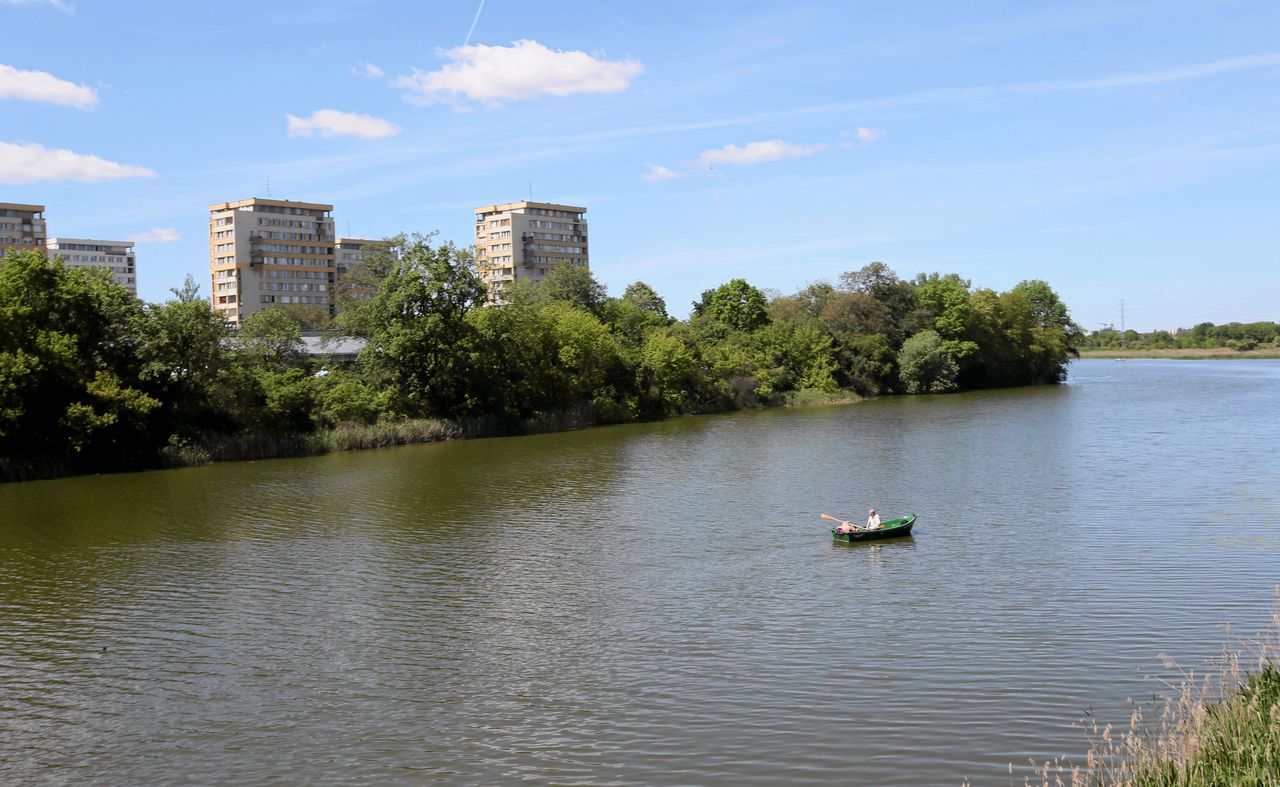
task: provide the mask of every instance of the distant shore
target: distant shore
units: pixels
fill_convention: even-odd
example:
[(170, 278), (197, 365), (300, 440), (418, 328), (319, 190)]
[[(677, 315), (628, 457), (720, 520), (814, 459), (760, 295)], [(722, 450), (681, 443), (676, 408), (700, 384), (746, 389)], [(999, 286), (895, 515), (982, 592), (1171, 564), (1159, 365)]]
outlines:
[(1212, 348), (1208, 349), (1186, 348), (1173, 348), (1171, 349), (1147, 349), (1127, 350), (1115, 349), (1093, 350), (1080, 350), (1080, 358), (1127, 359), (1152, 358), (1190, 360), (1273, 359), (1280, 359), (1280, 348), (1270, 348), (1241, 351), (1230, 348)]

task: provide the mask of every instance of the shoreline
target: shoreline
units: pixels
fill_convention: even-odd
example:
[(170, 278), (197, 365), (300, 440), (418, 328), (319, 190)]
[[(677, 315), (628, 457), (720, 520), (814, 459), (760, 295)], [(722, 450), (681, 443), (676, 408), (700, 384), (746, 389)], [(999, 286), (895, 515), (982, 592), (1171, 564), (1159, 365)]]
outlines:
[(487, 418), (453, 420), (437, 419), (419, 419), (363, 426), (353, 425), (307, 433), (275, 437), (251, 435), (224, 438), (219, 445), (193, 445), (167, 455), (168, 463), (158, 469), (172, 469), (202, 466), (217, 463), (306, 457), (346, 451), (358, 451), (437, 442), (546, 434), (634, 423), (654, 423), (680, 417), (728, 414), (753, 410), (780, 409), (851, 405), (869, 398), (847, 391), (832, 392), (799, 391), (787, 393), (783, 401), (756, 407), (691, 413), (660, 418), (625, 421), (601, 421), (591, 414), (579, 411), (559, 413), (528, 420), (520, 424), (503, 424)]
[(1243, 351), (1227, 348), (1196, 349), (1192, 348), (1176, 348), (1172, 349), (1152, 349), (1130, 350), (1109, 349), (1099, 350), (1079, 350), (1080, 360), (1089, 358), (1125, 360), (1130, 359), (1216, 360), (1280, 359), (1280, 349), (1274, 348)]
[(159, 462), (150, 466), (89, 472), (58, 473), (18, 479), (0, 480), (0, 484), (17, 484), (88, 476), (161, 471), (210, 466), (215, 464), (312, 457), (347, 451), (361, 451), (449, 441), (536, 435), (635, 423), (654, 423), (680, 417), (729, 414), (754, 410), (783, 409), (851, 405), (872, 398), (843, 390), (835, 392), (790, 391), (777, 403), (737, 409), (714, 410), (630, 421), (602, 421), (593, 413), (578, 410), (552, 414), (518, 423), (504, 423), (492, 418), (468, 418), (453, 420), (425, 418), (369, 425), (352, 424), (308, 433), (211, 435), (204, 441), (186, 441), (160, 449)]
[(216, 464), (311, 457), (347, 451), (362, 451), (438, 442), (547, 434), (634, 423), (654, 423), (680, 417), (729, 414), (753, 410), (786, 409), (852, 405), (871, 398), (848, 391), (827, 392), (800, 391), (787, 393), (783, 401), (748, 408), (716, 410), (632, 421), (597, 421), (592, 415), (580, 411), (555, 414), (517, 424), (502, 424), (490, 419), (474, 418), (455, 421), (440, 419), (418, 419), (370, 425), (352, 425), (300, 434), (212, 436), (208, 442), (173, 445), (162, 450), (162, 462), (156, 466), (131, 469), (53, 475), (0, 483), (23, 483), (95, 475), (161, 471), (208, 466)]

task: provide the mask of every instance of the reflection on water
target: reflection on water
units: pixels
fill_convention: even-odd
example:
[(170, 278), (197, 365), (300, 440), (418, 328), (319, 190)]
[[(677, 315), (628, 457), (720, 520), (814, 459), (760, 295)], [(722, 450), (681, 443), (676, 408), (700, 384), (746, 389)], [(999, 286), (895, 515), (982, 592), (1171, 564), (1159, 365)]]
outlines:
[[(871, 401), (848, 407), (746, 413), (567, 433), (0, 487), (0, 779), (3, 783), (265, 781), (657, 783), (990, 783), (1009, 778), (1006, 766), (1083, 749), (1073, 724), (1089, 707), (1106, 719), (1127, 720), (1126, 697), (1149, 695), (1161, 651), (1192, 665), (1219, 651), (1222, 622), (1246, 634), (1265, 623), (1279, 571), (1280, 473), (1274, 458), (1280, 363), (1078, 362), (1069, 386)], [(912, 537), (837, 545), (818, 511), (848, 516), (871, 508), (920, 516)]]

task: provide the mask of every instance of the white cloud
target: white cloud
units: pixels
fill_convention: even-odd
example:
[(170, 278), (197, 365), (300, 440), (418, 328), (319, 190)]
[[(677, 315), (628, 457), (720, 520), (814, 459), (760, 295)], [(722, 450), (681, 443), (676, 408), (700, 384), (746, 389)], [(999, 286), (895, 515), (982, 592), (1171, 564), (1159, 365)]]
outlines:
[(352, 136), (364, 139), (378, 139), (397, 135), (402, 129), (397, 125), (385, 120), (368, 115), (349, 113), (331, 109), (316, 110), (309, 118), (301, 118), (291, 115), (287, 115), (289, 136), (310, 136), (315, 135), (323, 137), (344, 136)]
[(869, 144), (881, 140), (887, 136), (887, 132), (881, 129), (876, 129), (864, 127), (860, 127), (853, 133), (859, 141), (865, 144)]
[(853, 149), (859, 146), (866, 146), (883, 139), (888, 136), (888, 132), (883, 130), (865, 127), (859, 127), (854, 131), (841, 131), (841, 137), (845, 139), (838, 144), (845, 149)]
[(153, 177), (157, 173), (147, 168), (116, 163), (91, 155), (77, 153), (64, 149), (50, 149), (36, 143), (22, 144), (0, 142), (0, 183), (19, 184), (47, 180), (68, 180), (86, 182), (94, 182), (131, 177)]
[(642, 175), (643, 179), (648, 182), (659, 182), (667, 180), (686, 177), (684, 173), (672, 170), (664, 166), (649, 163), (647, 172)]
[(508, 46), (468, 45), (437, 53), (451, 61), (437, 70), (428, 72), (414, 68), (412, 75), (395, 78), (394, 84), (408, 91), (411, 102), (427, 104), (455, 100), (459, 97), (492, 104), (505, 100), (530, 100), (541, 94), (564, 96), (577, 93), (597, 93), (618, 92), (629, 88), (631, 79), (643, 71), (643, 65), (637, 60), (610, 61), (599, 59), (585, 52), (552, 50), (534, 40), (519, 40)]
[(352, 72), (360, 76), (371, 78), (379, 78), (385, 75), (384, 70), (373, 64), (361, 61), (359, 61), (351, 67)]
[(1, 1), (11, 5), (30, 5), (42, 3), (49, 5), (65, 13), (70, 14), (75, 9), (63, 0), (0, 0)]
[(135, 243), (167, 243), (182, 240), (179, 234), (174, 228), (157, 228), (136, 234), (132, 238)]
[(46, 72), (20, 70), (8, 65), (0, 64), (0, 98), (7, 98), (37, 102), (45, 102), (87, 109), (94, 107), (98, 101), (98, 97), (92, 89), (82, 84), (78, 85), (58, 78)]
[(702, 153), (698, 160), (701, 165), (726, 164), (749, 164), (774, 161), (811, 155), (826, 148), (825, 144), (796, 145), (777, 140), (769, 140), (749, 143), (743, 146), (728, 144), (720, 148), (709, 150)]

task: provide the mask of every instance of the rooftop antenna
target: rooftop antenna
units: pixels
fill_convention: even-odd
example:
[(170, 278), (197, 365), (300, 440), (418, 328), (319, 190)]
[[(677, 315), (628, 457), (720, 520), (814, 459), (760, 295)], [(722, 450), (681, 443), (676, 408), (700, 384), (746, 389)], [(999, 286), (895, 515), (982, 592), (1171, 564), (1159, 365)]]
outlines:
[(528, 185), (529, 191), (529, 199), (532, 200), (533, 198), (533, 192), (532, 181), (530, 180)]
[(352, 237), (351, 234), (351, 223), (348, 219), (347, 224), (347, 237)]
[(271, 192), (270, 179), (268, 175), (265, 180), (265, 184), (266, 198), (271, 199)]

